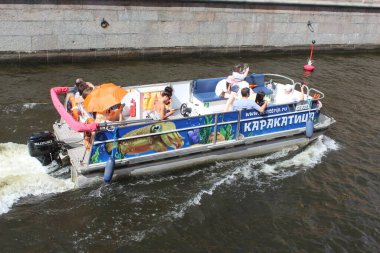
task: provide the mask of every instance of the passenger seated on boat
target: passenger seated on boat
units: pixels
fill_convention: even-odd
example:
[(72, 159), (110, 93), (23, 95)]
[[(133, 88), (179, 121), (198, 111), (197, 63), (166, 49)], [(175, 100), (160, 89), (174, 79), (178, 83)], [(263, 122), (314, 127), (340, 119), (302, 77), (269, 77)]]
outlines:
[(121, 121), (124, 119), (121, 112), (122, 112), (123, 108), (121, 104), (120, 103), (112, 106), (103, 112), (101, 113), (97, 112), (95, 118), (95, 122), (99, 123), (117, 121)]
[(265, 111), (268, 102), (266, 101), (265, 100), (261, 106), (259, 106), (254, 100), (250, 99), (249, 100), (250, 92), (250, 88), (243, 88), (241, 91), (242, 98), (235, 101), (233, 105), (233, 110), (250, 109), (255, 109), (261, 113)]
[(84, 90), (88, 87), (90, 87), (94, 88), (94, 86), (93, 84), (89, 82), (85, 82), (82, 78), (77, 78), (75, 82), (75, 85), (73, 93), (74, 93), (77, 103), (83, 102), (82, 94)]
[(233, 67), (232, 72), (232, 76), (239, 82), (244, 81), (244, 80), (247, 76), (249, 71), (249, 67), (248, 64), (240, 65), (242, 64), (237, 64)]
[(124, 120), (121, 111), (122, 113), (123, 108), (121, 104), (119, 103), (112, 106), (107, 110), (106, 111), (106, 116), (107, 120), (112, 121), (120, 121)]
[(78, 92), (79, 85), (81, 84), (85, 84), (84, 80), (82, 78), (78, 78), (75, 80), (73, 92), (75, 95), (77, 91)]
[[(91, 123), (88, 121), (94, 121), (94, 118), (93, 113), (90, 113), (86, 111), (84, 107), (83, 102), (79, 102), (78, 105), (78, 106), (80, 113), (80, 121), (86, 123)], [(83, 100), (85, 100), (88, 95), (92, 92), (93, 88), (92, 87), (88, 87), (83, 91), (82, 96)]]
[(94, 88), (95, 87), (91, 82), (85, 81), (81, 78), (77, 78), (75, 82), (75, 86), (77, 87), (80, 85), (78, 84), (83, 84), (83, 83), (90, 87)]
[(82, 96), (83, 92), (88, 86), (81, 78), (77, 78), (75, 82), (75, 86), (73, 91), (67, 94), (65, 101), (66, 108), (68, 112), (72, 115), (75, 120), (80, 121), (81, 117), (81, 109), (80, 107), (84, 100)]
[[(79, 117), (80, 122), (82, 122), (88, 124), (95, 122), (94, 115), (93, 113), (87, 112), (85, 108), (84, 107), (83, 102), (78, 103), (78, 105), (80, 113), (80, 119)], [(84, 132), (83, 134), (84, 140), (83, 138), (84, 145), (86, 148), (86, 150), (89, 150), (91, 146), (92, 141), (94, 137), (94, 133), (92, 132)], [(83, 91), (82, 96), (83, 100), (85, 100), (88, 95), (92, 92), (93, 88), (94, 87), (87, 86), (87, 88)]]
[(237, 85), (237, 81), (233, 76), (229, 76), (225, 79), (223, 79), (218, 82), (215, 88), (215, 93), (218, 97), (223, 98), (228, 98), (232, 96), (237, 96), (237, 93), (239, 89), (239, 86)]
[(257, 93), (255, 98), (255, 102), (260, 106), (261, 106), (265, 103), (264, 96), (265, 98), (265, 93), (261, 91)]
[(276, 98), (276, 104), (286, 104), (300, 102), (298, 101), (303, 101), (305, 98), (304, 93), (305, 85), (302, 85), (300, 95), (299, 92), (294, 92), (294, 86), (290, 85), (291, 84), (286, 84), (284, 87), (282, 93), (281, 90), (277, 93)]
[[(249, 82), (246, 81), (247, 75), (248, 77), (249, 68), (248, 64), (240, 65), (242, 64), (237, 64), (233, 67), (232, 74), (233, 78), (236, 80), (240, 90), (243, 88), (248, 87), (249, 87)], [(240, 94), (238, 91), (238, 96), (240, 96)]]
[(152, 112), (150, 116), (155, 120), (164, 120), (175, 113), (175, 109), (171, 109), (171, 99), (173, 91), (173, 89), (169, 86), (167, 86), (161, 94), (160, 98), (156, 101), (156, 103), (154, 107), (154, 111)]
[[(246, 82), (241, 82), (237, 84), (240, 86), (238, 92), (237, 90), (237, 95), (233, 96), (230, 96), (227, 101), (225, 107), (224, 112), (228, 112), (232, 110), (233, 105), (236, 99), (241, 99), (242, 97), (242, 93), (240, 92), (244, 89), (250, 89), (248, 83)], [(244, 83), (243, 84), (243, 85), (240, 84)]]

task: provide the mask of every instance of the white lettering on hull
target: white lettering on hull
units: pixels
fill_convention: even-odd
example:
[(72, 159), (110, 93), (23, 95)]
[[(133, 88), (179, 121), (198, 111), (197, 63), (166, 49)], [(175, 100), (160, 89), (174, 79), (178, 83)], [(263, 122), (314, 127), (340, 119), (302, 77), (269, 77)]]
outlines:
[[(248, 132), (261, 130), (265, 130), (273, 128), (284, 127), (294, 124), (305, 123), (309, 118), (309, 113), (304, 113), (306, 114), (296, 115), (291, 115), (274, 118), (256, 120), (244, 123), (244, 132)], [(310, 115), (310, 119), (314, 119), (315, 112), (311, 112)]]

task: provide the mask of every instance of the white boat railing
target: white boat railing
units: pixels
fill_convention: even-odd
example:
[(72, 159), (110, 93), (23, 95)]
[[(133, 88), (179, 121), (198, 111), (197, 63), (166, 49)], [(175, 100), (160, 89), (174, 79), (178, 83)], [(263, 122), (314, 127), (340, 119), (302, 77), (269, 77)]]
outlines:
[[(240, 123), (250, 121), (259, 121), (263, 119), (268, 119), (272, 118), (279, 117), (307, 112), (319, 111), (321, 108), (315, 108), (310, 110), (302, 110), (283, 113), (269, 115), (252, 118), (242, 119), (241, 115), (244, 110), (235, 111), (239, 114), (237, 120), (218, 122), (219, 115), (224, 113), (218, 113), (206, 115), (198, 116), (196, 117), (202, 117), (207, 116), (214, 115), (214, 123), (210, 124), (189, 127), (155, 133), (144, 134), (119, 138), (115, 139), (110, 139), (103, 141), (93, 141), (93, 145), (104, 143), (110, 143), (116, 141), (126, 141), (136, 139), (162, 135), (173, 133), (177, 132), (186, 131), (205, 128), (214, 127), (214, 134), (212, 143), (214, 144), (216, 143), (217, 133), (218, 127), (221, 126), (231, 124), (237, 124), (235, 138), (238, 138), (240, 131)], [(151, 121), (157, 124), (161, 122), (170, 122), (166, 120), (162, 120), (160, 121)], [(114, 128), (111, 128), (107, 131), (114, 131)], [(117, 126), (117, 124), (112, 124), (112, 126)], [(102, 124), (108, 124), (107, 122)]]
[[(312, 97), (311, 100), (314, 101), (320, 100), (324, 98), (325, 97), (324, 93), (319, 90), (318, 90), (314, 88), (309, 88), (306, 84), (305, 87), (307, 91), (306, 94), (308, 99), (310, 96)], [(295, 88), (299, 86), (300, 92), (302, 92), (301, 86), (302, 88), (303, 83), (299, 82), (296, 82), (294, 85)]]
[[(226, 148), (247, 143), (252, 143), (265, 140), (266, 136), (271, 136), (279, 132), (270, 132), (241, 138), (240, 131), (240, 124), (249, 121), (260, 121), (260, 120), (291, 115), (301, 114), (307, 112), (319, 111), (319, 108), (316, 108), (309, 111), (309, 110), (296, 111), (285, 113), (263, 116), (252, 118), (242, 119), (242, 114), (244, 110), (237, 111), (238, 115), (238, 120), (218, 122), (218, 118), (221, 113), (214, 114), (215, 122), (211, 124), (189, 127), (156, 133), (139, 135), (102, 141), (94, 142), (94, 145), (99, 144), (113, 142), (119, 142), (154, 136), (158, 136), (172, 133), (205, 128), (213, 128), (213, 137), (212, 141), (209, 141), (203, 145), (199, 146), (190, 146), (185, 148), (170, 150), (133, 157), (126, 157), (116, 160), (116, 163), (120, 165), (141, 162), (147, 162), (156, 159), (160, 159), (174, 157), (183, 154), (190, 154), (202, 152), (222, 146)], [(217, 140), (218, 127), (228, 124), (237, 124), (236, 127), (235, 138), (229, 140), (221, 141)], [(95, 171), (103, 168), (105, 162), (94, 163), (90, 163), (90, 159), (89, 157), (87, 173), (91, 171)], [(302, 133), (302, 129), (306, 128), (303, 126), (298, 126), (291, 129), (285, 129), (280, 133), (292, 135), (296, 133)]]
[[(320, 111), (321, 105), (313, 109), (312, 110), (310, 101), (319, 100), (324, 98), (324, 94), (318, 90), (313, 88), (307, 87), (307, 93), (308, 99), (312, 94), (312, 99), (309, 99), (309, 104), (308, 108), (303, 108), (299, 110), (295, 106), (297, 103), (286, 104), (289, 111), (282, 113), (271, 113), (264, 115), (255, 115), (256, 117), (246, 117), (242, 118), (242, 110), (237, 111), (237, 119), (235, 120), (223, 121), (219, 122), (219, 116), (227, 113), (214, 113), (185, 118), (188, 119), (199, 117), (213, 117), (213, 122), (209, 124), (203, 124), (180, 128), (161, 132), (141, 134), (133, 136), (128, 136), (117, 138), (112, 138), (100, 141), (92, 141), (92, 146), (105, 143), (122, 142), (139, 139), (157, 136), (165, 135), (173, 133), (184, 132), (196, 129), (200, 130), (208, 128), (206, 137), (203, 141), (204, 146), (212, 148), (212, 146), (225, 142), (238, 141), (246, 139), (247, 137), (242, 138), (240, 128), (242, 123), (249, 121), (253, 122), (265, 119), (266, 120), (277, 117), (284, 117), (290, 115), (296, 115), (308, 112), (308, 117), (311, 117), (309, 112)], [(184, 117), (180, 119), (166, 120), (160, 120), (144, 119), (129, 121), (112, 122), (100, 123), (96, 133), (106, 131), (113, 132), (117, 128), (142, 125), (143, 127), (152, 123), (157, 124), (168, 122), (173, 122), (185, 119)], [(218, 140), (218, 130), (220, 131), (221, 127), (230, 124), (236, 129), (231, 140), (231, 134), (228, 140)], [(277, 74), (264, 74), (264, 77), (268, 77), (281, 78), (289, 81), (295, 87), (302, 86), (302, 83), (296, 82), (291, 78)], [(260, 128), (260, 132), (253, 135), (254, 136), (265, 135), (265, 130), (263, 133)], [(268, 84), (267, 79), (264, 79), (265, 84)], [(162, 85), (167, 85), (170, 83), (163, 83)], [(297, 124), (296, 128), (301, 128)], [(123, 158), (122, 160), (127, 159), (131, 159), (129, 158)], [(318, 96), (314, 96), (314, 94), (319, 94)], [(87, 164), (91, 164), (89, 160)], [(145, 155), (140, 156), (145, 158)], [(183, 148), (188, 149), (189, 147)]]
[(291, 81), (294, 86), (295, 84), (294, 80), (286, 76), (280, 75), (278, 74), (264, 73), (264, 76), (267, 77), (278, 77)]

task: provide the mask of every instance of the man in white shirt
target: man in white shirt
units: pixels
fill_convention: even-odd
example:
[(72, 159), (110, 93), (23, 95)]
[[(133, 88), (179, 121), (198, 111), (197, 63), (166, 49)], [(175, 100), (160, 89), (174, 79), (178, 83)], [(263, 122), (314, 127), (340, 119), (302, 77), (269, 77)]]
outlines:
[(294, 88), (292, 85), (288, 84), (286, 84), (283, 90), (283, 93), (276, 97), (276, 104), (286, 104), (299, 102), (304, 100), (304, 91), (305, 85), (302, 85), (300, 95), (299, 92), (294, 92)]

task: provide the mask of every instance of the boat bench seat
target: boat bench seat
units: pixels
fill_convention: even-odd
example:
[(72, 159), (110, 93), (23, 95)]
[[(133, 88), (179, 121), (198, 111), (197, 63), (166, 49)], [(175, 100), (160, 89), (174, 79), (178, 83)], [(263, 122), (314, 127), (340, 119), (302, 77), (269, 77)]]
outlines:
[(257, 74), (253, 73), (248, 78), (248, 80), (246, 79), (247, 82), (256, 86), (253, 88), (253, 92), (257, 93), (259, 92), (263, 92), (267, 95), (274, 93), (273, 92), (273, 91), (265, 87), (265, 75), (263, 74)]
[[(221, 98), (215, 94), (215, 89), (217, 84), (220, 80), (224, 79), (222, 76), (221, 78), (217, 78), (201, 79), (193, 80), (192, 84), (193, 92), (193, 96), (202, 102), (211, 102), (215, 101), (226, 100), (225, 98)], [(255, 84), (257, 86), (252, 90), (256, 93), (260, 91), (264, 92), (266, 94), (271, 94), (273, 91), (265, 87), (265, 74), (254, 74), (254, 73), (246, 78), (246, 81), (251, 84)]]
[(220, 80), (224, 79), (222, 76), (221, 78), (217, 78), (201, 79), (193, 80), (192, 84), (193, 96), (202, 102), (210, 102), (222, 100), (226, 100), (227, 99), (223, 98), (220, 97), (215, 94), (215, 88), (217, 84)]

